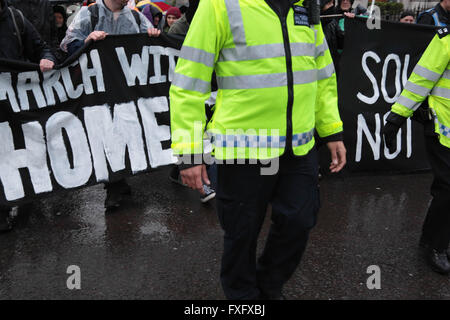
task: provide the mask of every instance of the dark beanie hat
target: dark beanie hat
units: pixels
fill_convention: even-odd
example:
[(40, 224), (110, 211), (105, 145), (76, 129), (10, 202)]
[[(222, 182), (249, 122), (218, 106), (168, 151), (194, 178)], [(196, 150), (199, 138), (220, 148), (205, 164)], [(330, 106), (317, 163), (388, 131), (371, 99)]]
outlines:
[(407, 16), (411, 16), (414, 17), (414, 13), (411, 11), (405, 11), (401, 13), (400, 19), (401, 19)]
[(60, 6), (61, 5), (57, 5), (53, 7), (53, 12), (56, 13), (60, 13), (63, 17), (64, 21), (66, 21), (67, 17), (66, 11), (65, 11), (64, 7)]

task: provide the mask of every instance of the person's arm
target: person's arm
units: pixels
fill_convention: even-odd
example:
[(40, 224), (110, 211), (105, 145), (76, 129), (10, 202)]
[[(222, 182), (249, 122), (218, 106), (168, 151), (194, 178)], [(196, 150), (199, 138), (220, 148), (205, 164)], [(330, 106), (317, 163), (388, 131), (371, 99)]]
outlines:
[(442, 40), (436, 35), (430, 43), (412, 72), (400, 96), (396, 102), (392, 107), (392, 112), (404, 118), (410, 117), (413, 113), (422, 103), (427, 97), (434, 86), (446, 69), (449, 61), (448, 50), (446, 42)]
[(78, 44), (71, 45), (72, 53), (76, 51), (76, 48), (80, 48), (79, 41), (83, 42), (89, 37), (93, 30), (92, 31), (90, 12), (87, 7), (82, 7), (73, 20), (66, 32), (66, 35), (62, 41), (60, 47), (65, 52), (69, 52), (69, 45), (73, 42), (78, 42)]
[(80, 49), (86, 43), (82, 40), (75, 40), (67, 44), (67, 52), (69, 56), (70, 56)]
[(342, 169), (346, 162), (345, 156), (346, 152), (343, 143), (343, 124), (340, 118), (338, 107), (336, 74), (331, 56), (321, 25), (314, 26), (317, 30), (316, 51), (316, 67), (318, 70), (316, 107), (315, 105), (316, 130), (323, 142), (327, 143), (329, 149), (332, 155), (332, 162), (329, 169), (333, 172), (337, 172)]
[(387, 122), (383, 130), (385, 137), (386, 146), (391, 150), (394, 146), (395, 137), (399, 129), (404, 123), (424, 101), (428, 96), (431, 91), (446, 69), (449, 62), (449, 49), (446, 42), (437, 35), (432, 40), (417, 64), (414, 68), (401, 94), (391, 109), (391, 112), (386, 120)]
[[(221, 3), (208, 0), (203, 0), (200, 4), (188, 32), (180, 53), (170, 91), (170, 107), (172, 142), (172, 150), (176, 156), (190, 158), (196, 154), (203, 154), (203, 133), (206, 122), (205, 111), (205, 101), (209, 98), (211, 89), (211, 80), (216, 59), (223, 44), (225, 36), (224, 18), (219, 16), (226, 12), (226, 8), (215, 8)], [(189, 186), (202, 192), (201, 170), (198, 166), (181, 171), (182, 177)]]

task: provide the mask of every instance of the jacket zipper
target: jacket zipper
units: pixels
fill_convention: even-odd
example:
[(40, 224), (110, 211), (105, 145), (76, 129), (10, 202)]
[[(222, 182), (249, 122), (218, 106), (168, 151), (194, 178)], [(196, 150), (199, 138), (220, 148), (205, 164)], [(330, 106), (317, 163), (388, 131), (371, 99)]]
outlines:
[(292, 60), (292, 56), (289, 39), (286, 21), (287, 17), (283, 18), (280, 17), (281, 22), (282, 26), (284, 45), (285, 51), (287, 72), (288, 92), (287, 117), (286, 140), (286, 144), (285, 151), (289, 152), (289, 154), (293, 154), (292, 145), (292, 112), (294, 96), (293, 91), (293, 79)]
[(293, 91), (293, 78), (292, 61), (292, 57), (287, 26), (287, 21), (286, 23), (288, 13), (284, 17), (279, 14), (275, 8), (273, 8), (269, 1), (266, 1), (270, 8), (276, 13), (280, 20), (282, 28), (284, 46), (286, 61), (286, 67), (288, 87), (287, 117), (286, 138), (286, 142), (285, 151), (289, 152), (289, 154), (293, 154), (292, 145), (292, 112), (294, 96)]

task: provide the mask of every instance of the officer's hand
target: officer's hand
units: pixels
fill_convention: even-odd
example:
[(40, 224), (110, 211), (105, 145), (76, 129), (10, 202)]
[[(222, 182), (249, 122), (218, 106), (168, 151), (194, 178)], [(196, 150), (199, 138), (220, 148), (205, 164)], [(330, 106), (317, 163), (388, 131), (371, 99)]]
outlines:
[(382, 132), (384, 136), (385, 144), (391, 153), (394, 151), (395, 145), (395, 141), (397, 136), (398, 130), (399, 132), (400, 127), (395, 124), (390, 122), (386, 122), (385, 126), (383, 128)]
[(189, 187), (198, 191), (202, 194), (204, 194), (203, 186), (203, 182), (204, 182), (209, 185), (210, 183), (209, 179), (208, 178), (206, 167), (205, 165), (198, 165), (187, 169), (181, 170), (180, 174), (182, 179), (182, 182), (188, 186)]
[(149, 28), (148, 27), (147, 32), (150, 38), (151, 37), (156, 37), (160, 36), (161, 32), (162, 31), (156, 28)]
[(40, 68), (41, 72), (49, 71), (49, 70), (53, 69), (54, 65), (54, 62), (50, 60), (46, 59), (41, 59), (40, 62)]
[(329, 168), (332, 173), (334, 173), (338, 172), (345, 166), (346, 162), (346, 149), (343, 142), (341, 141), (332, 141), (334, 142), (329, 142), (327, 143), (327, 147), (329, 148), (331, 155), (331, 159), (332, 161)]
[(89, 36), (85, 39), (85, 43), (86, 43), (91, 40), (96, 41), (103, 40), (108, 34), (106, 32), (102, 31), (94, 31), (89, 34)]

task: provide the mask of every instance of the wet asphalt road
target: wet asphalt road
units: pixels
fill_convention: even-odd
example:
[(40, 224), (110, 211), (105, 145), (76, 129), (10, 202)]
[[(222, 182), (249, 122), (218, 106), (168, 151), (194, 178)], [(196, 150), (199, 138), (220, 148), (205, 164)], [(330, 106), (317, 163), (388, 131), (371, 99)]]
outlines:
[[(138, 176), (128, 179), (134, 193), (120, 210), (106, 215), (103, 208), (105, 193), (101, 185), (58, 195), (34, 203), (32, 207), (23, 209), (18, 218), (16, 227), (12, 232), (0, 235), (0, 299), (225, 299), (218, 279), (222, 246), (222, 234), (214, 208), (214, 201), (206, 205), (201, 204), (196, 193), (168, 181), (168, 168), (153, 173)], [(450, 299), (450, 277), (433, 273), (423, 261), (417, 245), (423, 220), (430, 198), (428, 192), (431, 181), (431, 174), (413, 174), (415, 175), (352, 177), (325, 177), (321, 182), (321, 207), (318, 223), (311, 235), (310, 241), (301, 264), (285, 288), (285, 296), (289, 299)], [(67, 290), (67, 267), (75, 264), (81, 269), (81, 290)], [(381, 272), (381, 289), (369, 290), (366, 285), (369, 265), (379, 265)], [(270, 222), (269, 214), (260, 236), (259, 251), (263, 246)]]

